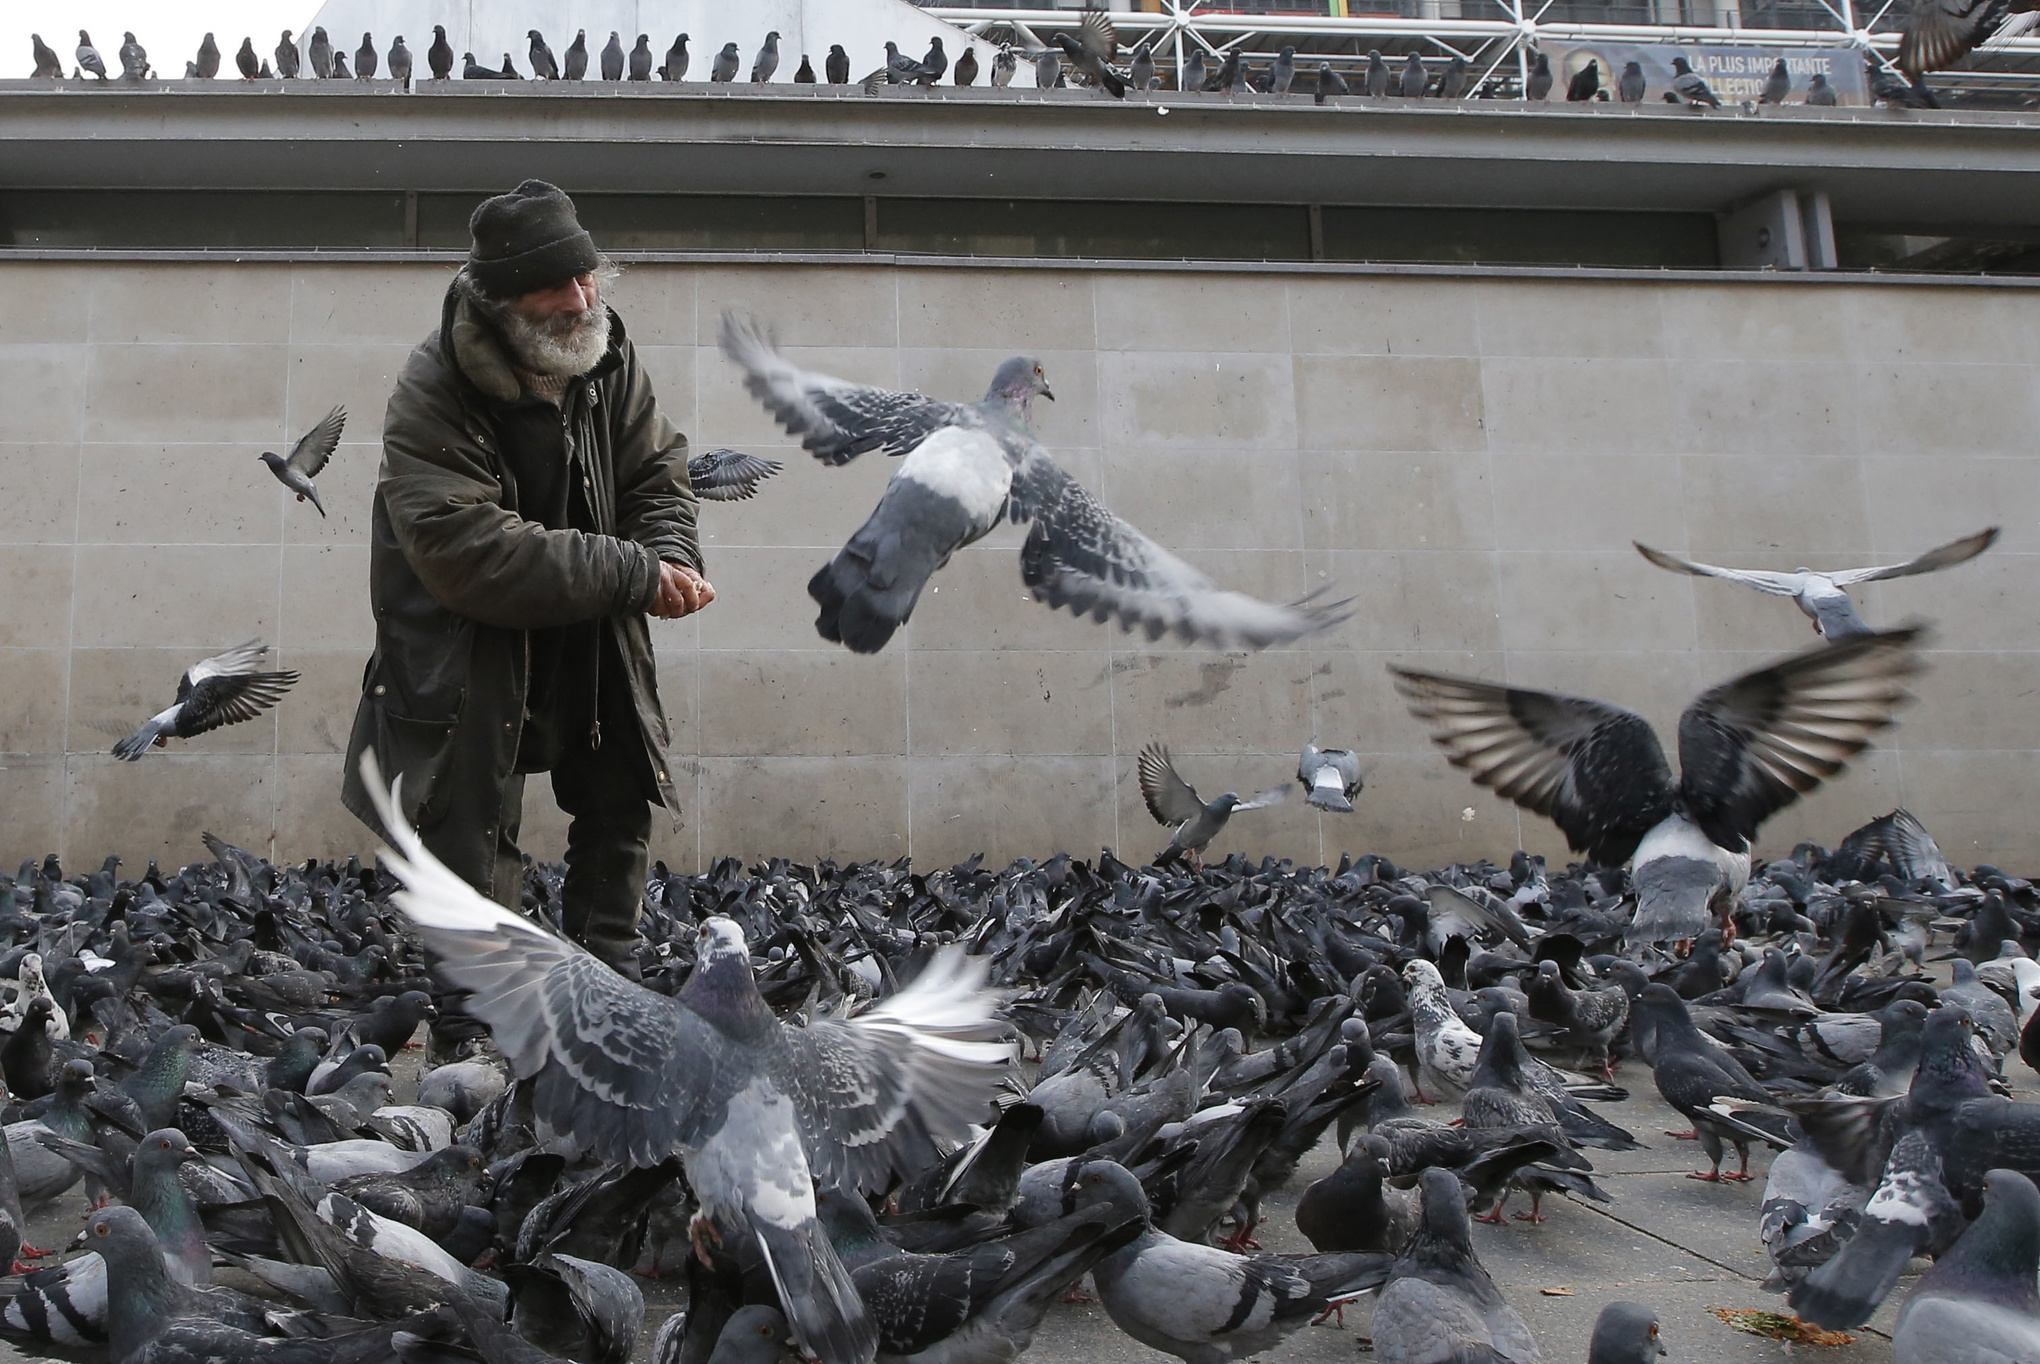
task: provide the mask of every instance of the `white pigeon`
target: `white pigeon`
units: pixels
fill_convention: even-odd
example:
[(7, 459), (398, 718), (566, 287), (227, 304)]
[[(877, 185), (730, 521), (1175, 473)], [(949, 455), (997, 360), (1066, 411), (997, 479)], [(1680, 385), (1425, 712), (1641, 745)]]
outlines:
[(1424, 1101), (1462, 1097), (1469, 1087), (1483, 1040), (1453, 1009), (1441, 974), (1433, 963), (1415, 958), (1403, 970), (1415, 1032), (1418, 1099)]

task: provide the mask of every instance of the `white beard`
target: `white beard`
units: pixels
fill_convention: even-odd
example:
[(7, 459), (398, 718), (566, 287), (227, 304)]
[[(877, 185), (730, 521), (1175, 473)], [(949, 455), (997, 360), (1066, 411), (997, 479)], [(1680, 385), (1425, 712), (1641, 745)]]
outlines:
[(533, 373), (553, 377), (577, 377), (594, 369), (608, 349), (610, 328), (608, 309), (598, 302), (589, 312), (570, 316), (564, 315), (534, 323), (511, 308), (501, 310), (497, 321), (518, 365)]

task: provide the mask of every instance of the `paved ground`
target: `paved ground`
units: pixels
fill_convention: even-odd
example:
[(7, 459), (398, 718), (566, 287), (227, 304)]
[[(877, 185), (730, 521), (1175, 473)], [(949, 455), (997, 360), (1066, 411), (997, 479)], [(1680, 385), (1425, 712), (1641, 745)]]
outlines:
[[(1717, 1185), (1688, 1180), (1685, 1173), (1704, 1164), (1697, 1144), (1672, 1140), (1666, 1131), (1685, 1126), (1655, 1092), (1647, 1068), (1632, 1062), (1617, 1071), (1631, 1098), (1604, 1110), (1644, 1141), (1647, 1149), (1622, 1153), (1590, 1152), (1599, 1180), (1615, 1199), (1607, 1206), (1552, 1200), (1544, 1204), (1550, 1219), (1536, 1228), (1516, 1221), (1501, 1227), (1475, 1226), (1475, 1241), (1481, 1260), (1531, 1326), (1548, 1361), (1584, 1361), (1595, 1316), (1608, 1300), (1631, 1299), (1657, 1308), (1671, 1364), (1701, 1360), (1732, 1364), (1811, 1356), (1837, 1364), (1888, 1364), (1891, 1321), (1910, 1279), (1855, 1343), (1837, 1348), (1790, 1345), (1733, 1331), (1713, 1314), (1715, 1307), (1783, 1310), (1783, 1300), (1758, 1287), (1768, 1268), (1756, 1230), (1764, 1183)], [(1124, 1336), (1095, 1304), (1056, 1307), (1028, 1357), (1039, 1364), (1127, 1364), (1168, 1359)], [(1364, 1303), (1345, 1313), (1345, 1323), (1303, 1328), (1261, 1358), (1276, 1364), (1327, 1364), (1363, 1360), (1370, 1313)], [(1303, 1188), (1337, 1164), (1329, 1137), (1304, 1162), (1294, 1183), (1266, 1200), (1267, 1221), (1258, 1237), (1270, 1251), (1309, 1251), (1293, 1224), (1293, 1204)], [(83, 1198), (75, 1192), (32, 1218), (33, 1241), (44, 1246), (67, 1244), (81, 1224)], [(669, 1286), (647, 1283), (648, 1319), (638, 1358), (645, 1359), (656, 1324), (681, 1304)], [(2008, 1068), (2023, 1088), (2034, 1078), (2014, 1057)], [(27, 1357), (0, 1344), (0, 1364)], [(1752, 1158), (1759, 1174), (1768, 1166), (1768, 1152)], [(400, 1074), (400, 1101), (411, 1079)]]

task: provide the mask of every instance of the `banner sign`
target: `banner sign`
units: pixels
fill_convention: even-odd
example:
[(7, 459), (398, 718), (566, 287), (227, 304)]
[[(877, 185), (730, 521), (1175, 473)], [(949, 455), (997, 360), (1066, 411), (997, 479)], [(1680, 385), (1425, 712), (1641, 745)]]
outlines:
[(1605, 42), (1571, 42), (1546, 38), (1538, 44), (1550, 59), (1555, 78), (1552, 99), (1562, 99), (1572, 77), (1593, 60), (1600, 65), (1600, 85), (1610, 101), (1617, 98), (1616, 85), (1627, 63), (1638, 62), (1647, 83), (1644, 103), (1661, 103), (1673, 80), (1672, 59), (1683, 56), (1694, 72), (1702, 77), (1725, 106), (1757, 99), (1777, 60), (1783, 56), (1793, 82), (1786, 104), (1803, 104), (1813, 74), (1822, 74), (1843, 106), (1868, 106), (1871, 102), (1863, 60), (1854, 48), (1768, 48), (1760, 45), (1668, 44)]

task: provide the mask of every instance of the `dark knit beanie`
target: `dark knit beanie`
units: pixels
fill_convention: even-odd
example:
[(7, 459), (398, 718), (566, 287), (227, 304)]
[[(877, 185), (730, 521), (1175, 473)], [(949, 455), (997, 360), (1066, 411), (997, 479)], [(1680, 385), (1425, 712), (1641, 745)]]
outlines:
[(514, 191), (485, 200), (469, 219), (472, 244), (467, 273), (484, 293), (496, 298), (510, 298), (555, 285), (597, 268), (600, 259), (590, 235), (580, 227), (570, 196), (553, 185), (535, 179), (524, 181)]

